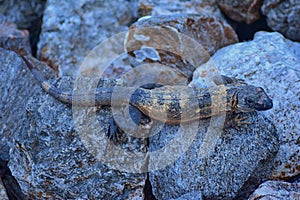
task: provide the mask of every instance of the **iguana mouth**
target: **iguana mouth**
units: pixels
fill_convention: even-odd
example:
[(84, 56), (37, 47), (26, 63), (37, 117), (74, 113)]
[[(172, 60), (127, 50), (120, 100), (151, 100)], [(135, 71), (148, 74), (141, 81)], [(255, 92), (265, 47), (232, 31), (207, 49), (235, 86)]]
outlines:
[(271, 109), (273, 106), (273, 101), (270, 99), (265, 99), (262, 104), (258, 104), (254, 106), (255, 110), (259, 111), (263, 111)]

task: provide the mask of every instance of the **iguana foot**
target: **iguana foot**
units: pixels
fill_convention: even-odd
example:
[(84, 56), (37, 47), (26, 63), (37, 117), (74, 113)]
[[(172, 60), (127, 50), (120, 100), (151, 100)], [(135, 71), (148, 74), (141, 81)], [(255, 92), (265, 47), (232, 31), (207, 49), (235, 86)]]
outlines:
[[(107, 133), (107, 137), (110, 139), (108, 140), (117, 141), (117, 132), (124, 132), (124, 130), (120, 127), (119, 127), (114, 118), (115, 117), (111, 117), (109, 121), (109, 128)], [(130, 105), (129, 108), (130, 119), (129, 120), (131, 120), (137, 125), (139, 125), (141, 121), (142, 115), (142, 114), (138, 109), (133, 106)], [(122, 126), (126, 126), (126, 120), (128, 120), (128, 119), (124, 119), (125, 125), (124, 122)], [(131, 127), (126, 127), (129, 128)]]
[(224, 127), (227, 128), (235, 128), (236, 130), (240, 130), (240, 128), (246, 124), (253, 124), (252, 122), (246, 121), (244, 121), (248, 119), (248, 117), (247, 116), (241, 117), (240, 114), (231, 114), (227, 117)]
[(107, 136), (110, 141), (116, 141), (117, 139), (117, 133), (118, 127), (113, 117), (112, 116), (109, 120), (109, 125), (108, 129)]

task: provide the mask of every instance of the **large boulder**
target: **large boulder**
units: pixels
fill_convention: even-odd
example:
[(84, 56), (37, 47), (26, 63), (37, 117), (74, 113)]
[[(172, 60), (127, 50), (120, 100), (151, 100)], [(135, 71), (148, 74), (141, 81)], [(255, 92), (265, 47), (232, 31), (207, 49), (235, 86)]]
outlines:
[[(87, 108), (83, 110), (83, 114), (77, 114), (76, 108), (62, 103), (44, 92), (38, 84), (31, 88), (32, 94), (26, 106), (22, 108), (26, 113), (26, 123), (23, 124), (20, 131), (14, 134), (14, 144), (9, 154), (13, 158), (9, 162), (9, 167), (13, 175), (19, 183), (22, 190), (27, 197), (37, 199), (74, 199), (78, 198), (85, 199), (142, 199), (146, 175), (142, 173), (130, 173), (133, 172), (144, 172), (141, 169), (146, 162), (147, 157), (141, 158), (141, 163), (136, 163), (125, 155), (116, 154), (113, 150), (116, 144), (108, 140), (106, 136), (109, 129), (109, 120), (111, 116), (110, 108), (105, 106), (100, 109), (93, 108)], [(124, 152), (139, 151), (147, 149), (145, 145), (146, 141), (142, 139), (130, 140), (127, 137), (127, 143), (123, 141), (121, 146), (117, 146)], [(53, 79), (51, 83), (62, 90), (67, 91), (73, 88), (74, 79), (66, 77), (59, 79)], [(110, 81), (100, 82), (100, 86), (104, 84), (109, 85), (114, 83)], [(95, 121), (90, 120), (91, 115), (97, 116)], [(127, 162), (131, 166), (126, 166)], [(101, 160), (102, 155), (105, 159)], [(80, 112), (82, 108), (78, 108)]]
[[(285, 38), (279, 33), (257, 32), (253, 41), (238, 43), (221, 49), (212, 56), (211, 62), (215, 66), (219, 73), (244, 79), (249, 83), (263, 87), (273, 100), (274, 107), (264, 113), (275, 125), (279, 134), (280, 142), (280, 148), (276, 158), (276, 163), (271, 177), (277, 179), (289, 179), (295, 176), (299, 175), (300, 159), (299, 155), (300, 151), (299, 141), (300, 135), (300, 120), (299, 116), (300, 108), (299, 98), (300, 84), (299, 85), (300, 75), (299, 71), (300, 65), (300, 55), (299, 51), (300, 47), (299, 43), (291, 41)], [(194, 79), (201, 78), (201, 66), (194, 75)]]
[(244, 198), (250, 194), (259, 185), (261, 181), (265, 180), (270, 176), (274, 158), (278, 149), (278, 144), (277, 133), (273, 124), (261, 113), (252, 113), (243, 115), (248, 117), (247, 121), (252, 125), (244, 125), (238, 131), (236, 127), (222, 129), (224, 124), (218, 122), (219, 117), (215, 117), (186, 125), (182, 124), (179, 126), (164, 126), (157, 134), (150, 138), (150, 152), (149, 171), (150, 181), (152, 185), (154, 194), (157, 199), (166, 199), (177, 198), (187, 193), (200, 190), (206, 199), (221, 199)]

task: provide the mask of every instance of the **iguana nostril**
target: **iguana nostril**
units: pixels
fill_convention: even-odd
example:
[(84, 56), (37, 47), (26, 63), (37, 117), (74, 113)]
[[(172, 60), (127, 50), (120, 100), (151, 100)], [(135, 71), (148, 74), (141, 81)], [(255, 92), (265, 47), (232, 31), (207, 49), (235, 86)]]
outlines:
[(265, 100), (266, 102), (265, 101), (266, 109), (271, 109), (273, 107), (273, 103), (271, 99)]

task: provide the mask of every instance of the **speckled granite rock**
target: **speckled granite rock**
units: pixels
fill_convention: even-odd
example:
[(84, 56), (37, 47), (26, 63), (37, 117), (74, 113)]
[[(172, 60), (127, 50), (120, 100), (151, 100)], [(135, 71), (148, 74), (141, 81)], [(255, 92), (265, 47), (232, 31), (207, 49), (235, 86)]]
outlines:
[(0, 1), (0, 13), (8, 17), (9, 20), (14, 22), (15, 23), (16, 23), (19, 28), (28, 28), (37, 20), (43, 15), (44, 5), (45, 7), (46, 0), (31, 0), (33, 1), (21, 0), (16, 1), (14, 0), (4, 0)]
[(47, 63), (53, 67), (58, 69), (60, 75), (76, 75), (80, 64), (90, 51), (106, 38), (112, 35), (128, 29), (127, 25), (134, 19), (134, 7), (132, 2), (117, 0), (119, 1), (100, 1), (96, 0), (80, 1), (74, 1), (70, 0), (66, 1), (52, 0), (47, 1), (43, 19), (42, 30), (38, 47), (38, 55), (41, 60), (47, 61)]
[[(14, 133), (19, 131), (19, 129), (22, 125), (26, 117), (24, 109), (23, 109), (27, 101), (32, 93), (31, 88), (37, 83), (19, 56), (15, 53), (13, 51), (20, 53), (30, 53), (31, 49), (29, 43), (28, 31), (24, 30), (22, 31), (17, 29), (15, 25), (4, 16), (0, 16), (1, 20), (0, 28), (1, 32), (0, 36), (1, 57), (0, 55), (1, 69), (1, 88), (0, 90), (3, 95), (1, 97), (0, 106), (2, 111), (0, 117), (1, 124), (2, 124), (0, 132), (1, 140), (1, 144), (0, 155), (3, 160), (8, 160), (9, 156), (8, 153), (12, 138)], [(38, 68), (42, 68), (41, 71), (46, 72), (46, 78), (53, 77), (53, 73), (49, 72), (42, 63)], [(1, 48), (9, 49), (8, 51)]]
[(169, 199), (172, 200), (201, 200), (203, 199), (202, 195), (203, 196), (201, 192), (199, 191), (195, 192), (193, 192), (185, 194), (175, 199)]
[(37, 82), (35, 80), (29, 81), (33, 78), (31, 74), (27, 69), (21, 58), (17, 56), (17, 54), (11, 51), (0, 48), (0, 76), (2, 77), (0, 80), (0, 89), (1, 93), (0, 104), (1, 111), (0, 118), (1, 129), (0, 130), (0, 146), (1, 144), (0, 153), (1, 159), (5, 160), (9, 160), (9, 150), (12, 145), (13, 135), (20, 131), (20, 127), (26, 126), (26, 113), (24, 109), (27, 101), (33, 93), (31, 89)]
[[(300, 44), (284, 38), (281, 34), (277, 33), (257, 32), (253, 41), (240, 43), (223, 48), (216, 52), (212, 57), (215, 66), (219, 69), (220, 73), (244, 79), (249, 83), (263, 87), (273, 100), (274, 108), (264, 113), (275, 125), (280, 135), (280, 148), (276, 160), (275, 168), (271, 178), (282, 179), (287, 179), (300, 174), (300, 147), (299, 143), (300, 137), (300, 120), (299, 116), (300, 108), (299, 98), (300, 94), (300, 70), (299, 54)], [(197, 71), (194, 76), (199, 76)]]
[[(149, 169), (156, 170), (149, 173), (150, 180), (153, 192), (157, 199), (164, 199), (177, 198), (182, 195), (194, 191), (202, 191), (203, 196), (207, 199), (222, 199), (243, 198), (252, 193), (257, 186), (270, 175), (274, 157), (278, 149), (278, 143), (277, 134), (274, 125), (265, 117), (260, 113), (250, 113), (241, 116), (248, 116), (247, 121), (252, 123), (251, 125), (242, 127), (238, 132), (235, 128), (226, 129), (222, 129), (222, 124), (218, 123), (216, 117), (209, 119), (189, 124), (180, 128), (175, 126), (164, 126), (159, 133), (150, 138), (150, 152)], [(221, 126), (220, 130), (215, 122)]]
[(268, 181), (261, 184), (258, 189), (256, 189), (252, 195), (247, 199), (250, 200), (278, 200), (276, 199), (293, 200), (300, 199), (300, 183), (292, 183), (277, 181)]
[(263, 14), (267, 16), (267, 20), (268, 26), (272, 28), (274, 31), (278, 31), (284, 35), (288, 38), (293, 40), (300, 41), (300, 1), (296, 0), (288, 0), (284, 1), (274, 0), (265, 0), (263, 4), (262, 9)]
[[(110, 147), (115, 144), (108, 141), (104, 134), (108, 131), (108, 122), (111, 115), (109, 107), (102, 107), (97, 112), (99, 116), (96, 121), (91, 121), (89, 117), (95, 112), (93, 108), (89, 108), (83, 117), (75, 118), (76, 113), (76, 109), (62, 103), (49, 96), (37, 85), (31, 90), (34, 92), (26, 107), (27, 119), (26, 123), (22, 128), (15, 136), (15, 141), (10, 156), (14, 158), (9, 163), (9, 167), (21, 186), (23, 192), (31, 199), (139, 199), (143, 199), (143, 188), (146, 177), (144, 173), (129, 173), (122, 171), (114, 170), (108, 167), (109, 163), (97, 161), (95, 154), (90, 148), (95, 151), (102, 151), (103, 154), (110, 156)], [(142, 140), (133, 140), (128, 141), (121, 147), (122, 151), (138, 151), (144, 146)], [(64, 77), (65, 78), (53, 80), (50, 82), (63, 90), (70, 90), (73, 86), (73, 79)], [(130, 163), (127, 157), (118, 158), (111, 157), (111, 163), (116, 162), (128, 162), (134, 167), (142, 167), (136, 163)], [(81, 128), (80, 123), (87, 125), (94, 135), (90, 135), (88, 131)], [(89, 137), (93, 143), (98, 145), (93, 147), (85, 145)], [(99, 84), (112, 84), (113, 82), (106, 81)], [(127, 170), (133, 170), (128, 167)]]
[(162, 0), (157, 1), (149, 0), (139, 0), (138, 3), (138, 17), (148, 16), (165, 15), (175, 14), (182, 13), (200, 13), (213, 14), (218, 17), (222, 17), (222, 15), (219, 9), (215, 0), (191, 0), (187, 1), (173, 0), (172, 3)]
[(217, 0), (217, 4), (218, 4), (220, 8), (225, 14), (227, 16), (231, 19), (240, 22), (245, 22), (249, 24), (259, 19), (260, 17), (260, 9), (263, 2), (263, 0), (257, 0), (243, 1), (233, 0), (235, 1), (229, 0)]

